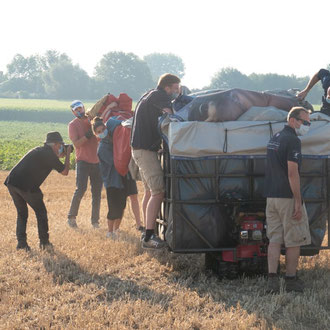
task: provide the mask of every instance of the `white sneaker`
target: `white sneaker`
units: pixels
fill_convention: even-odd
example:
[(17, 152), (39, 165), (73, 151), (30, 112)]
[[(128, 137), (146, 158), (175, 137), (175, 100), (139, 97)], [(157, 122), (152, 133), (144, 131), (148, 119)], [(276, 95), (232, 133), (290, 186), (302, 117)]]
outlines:
[(120, 229), (118, 229), (113, 232), (117, 240), (118, 238), (119, 240), (121, 233), (122, 235), (122, 233)]
[(114, 240), (118, 237), (117, 236), (115, 232), (107, 232), (106, 237), (106, 238), (110, 238), (110, 239)]

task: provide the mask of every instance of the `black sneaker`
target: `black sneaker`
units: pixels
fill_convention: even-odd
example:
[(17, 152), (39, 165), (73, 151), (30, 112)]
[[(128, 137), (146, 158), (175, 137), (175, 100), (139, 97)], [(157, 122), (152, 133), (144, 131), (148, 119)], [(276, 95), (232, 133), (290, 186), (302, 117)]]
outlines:
[(286, 275), (285, 280), (285, 288), (287, 292), (298, 292), (302, 293), (304, 290), (304, 285), (303, 281), (298, 278), (297, 276), (293, 277), (287, 277)]
[(68, 225), (72, 228), (76, 228), (78, 227), (76, 221), (76, 219), (72, 218), (68, 218), (68, 222), (67, 220)]
[(16, 250), (25, 250), (27, 252), (31, 251), (31, 249), (27, 243), (18, 243), (17, 248), (16, 246)]
[(48, 242), (44, 243), (40, 243), (40, 245), (39, 245), (41, 250), (45, 250), (52, 251), (54, 250), (54, 247), (52, 243)]
[(272, 294), (270, 293), (276, 294), (280, 292), (280, 283), (278, 275), (271, 273), (273, 274), (268, 274), (268, 276), (266, 292), (267, 293)]
[(142, 248), (147, 249), (161, 249), (165, 248), (166, 244), (166, 242), (162, 240), (157, 236), (153, 234), (148, 241), (145, 241), (145, 239), (143, 239), (142, 244)]

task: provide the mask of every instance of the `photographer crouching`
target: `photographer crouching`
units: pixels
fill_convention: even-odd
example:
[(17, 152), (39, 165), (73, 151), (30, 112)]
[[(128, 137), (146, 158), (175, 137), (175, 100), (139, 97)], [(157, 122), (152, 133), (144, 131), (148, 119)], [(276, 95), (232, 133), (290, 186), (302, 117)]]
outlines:
[[(40, 244), (41, 249), (51, 248), (52, 244), (49, 241), (47, 211), (43, 199), (43, 194), (39, 187), (41, 185), (53, 169), (57, 170), (62, 175), (67, 176), (69, 171), (70, 159), (70, 154), (73, 150), (72, 145), (65, 145), (59, 132), (48, 132), (44, 146), (37, 147), (29, 151), (14, 167), (9, 174), (4, 183), (7, 187), (17, 210), (17, 221), (16, 234), (18, 242), (17, 250), (22, 249), (28, 251), (30, 250), (27, 240), (26, 230), (28, 215), (28, 209), (27, 204), (30, 205), (36, 214)], [(65, 156), (65, 162), (64, 164), (58, 159)]]

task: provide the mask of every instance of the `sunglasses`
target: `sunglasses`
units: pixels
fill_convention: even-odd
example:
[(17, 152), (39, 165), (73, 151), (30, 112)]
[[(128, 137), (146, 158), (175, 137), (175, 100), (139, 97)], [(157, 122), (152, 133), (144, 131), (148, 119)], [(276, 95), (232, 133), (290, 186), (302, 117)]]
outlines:
[(307, 126), (311, 126), (311, 122), (304, 120), (303, 119), (294, 117), (296, 120), (300, 120), (301, 121), (303, 125)]
[(79, 112), (83, 110), (84, 109), (80, 106), (78, 107), (77, 107), (72, 111), (76, 112)]
[(79, 107), (83, 107), (83, 104), (80, 102), (74, 102), (76, 103), (72, 103), (70, 106), (73, 111), (74, 111)]

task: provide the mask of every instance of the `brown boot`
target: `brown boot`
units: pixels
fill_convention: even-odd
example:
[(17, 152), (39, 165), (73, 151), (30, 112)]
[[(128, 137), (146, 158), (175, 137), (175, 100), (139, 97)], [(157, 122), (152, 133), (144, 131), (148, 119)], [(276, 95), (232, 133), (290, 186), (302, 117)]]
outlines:
[(285, 287), (287, 292), (303, 292), (304, 288), (304, 284), (297, 276), (291, 277), (286, 276), (285, 279)]
[(268, 276), (267, 284), (266, 293), (273, 293), (275, 294), (280, 292), (280, 283), (278, 275), (275, 273), (269, 273)]

